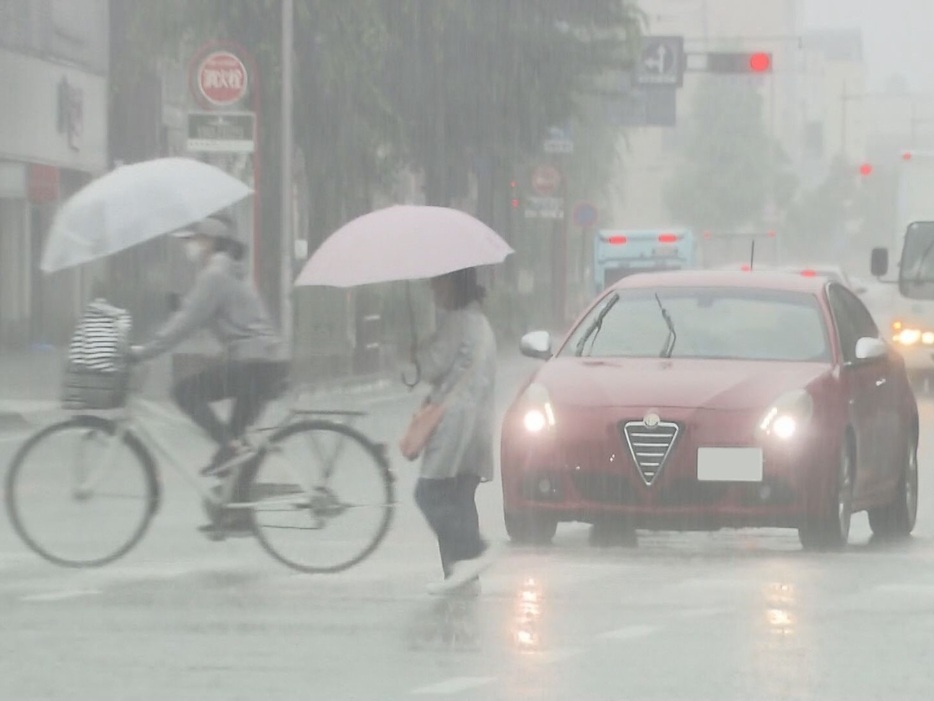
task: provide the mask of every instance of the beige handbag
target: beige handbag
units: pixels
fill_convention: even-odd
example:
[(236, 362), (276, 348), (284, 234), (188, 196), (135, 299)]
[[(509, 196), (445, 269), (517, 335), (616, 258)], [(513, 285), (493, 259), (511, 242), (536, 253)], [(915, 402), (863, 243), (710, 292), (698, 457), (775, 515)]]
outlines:
[(407, 429), (400, 442), (399, 447), (403, 456), (411, 461), (416, 460), (422, 452), (439, 424), (444, 414), (446, 407), (445, 403), (435, 404), (437, 403), (425, 402), (414, 414)]
[(477, 362), (473, 362), (440, 403), (433, 403), (426, 400), (418, 410), (414, 413), (409, 425), (399, 444), (400, 451), (404, 457), (410, 461), (416, 460), (424, 450), (428, 442), (442, 420), (448, 403), (465, 384), (475, 371)]

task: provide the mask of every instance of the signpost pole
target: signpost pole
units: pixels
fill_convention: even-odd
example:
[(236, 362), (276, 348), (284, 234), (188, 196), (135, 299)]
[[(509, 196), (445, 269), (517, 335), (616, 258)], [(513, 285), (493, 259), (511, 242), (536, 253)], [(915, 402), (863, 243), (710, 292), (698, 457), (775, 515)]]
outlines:
[(280, 323), (282, 336), (287, 348), (292, 351), (293, 322), (291, 298), (292, 288), (293, 233), (293, 63), (293, 28), (294, 9), (293, 0), (282, 0), (282, 77), (281, 96), (282, 100), (281, 145), (281, 197), (280, 274)]

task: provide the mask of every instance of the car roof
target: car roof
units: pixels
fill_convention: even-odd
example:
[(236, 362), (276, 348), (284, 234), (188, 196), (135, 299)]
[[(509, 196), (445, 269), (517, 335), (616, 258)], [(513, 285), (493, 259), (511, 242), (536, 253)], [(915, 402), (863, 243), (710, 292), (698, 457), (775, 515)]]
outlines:
[(825, 272), (830, 272), (842, 275), (846, 275), (844, 270), (840, 265), (826, 264), (815, 264), (811, 265), (801, 265), (787, 266), (781, 269), (791, 271), (812, 270), (818, 273)]
[(626, 289), (694, 287), (727, 287), (801, 292), (820, 295), (827, 283), (826, 279), (819, 277), (809, 277), (797, 275), (790, 275), (786, 272), (758, 271), (687, 270), (661, 272), (639, 273), (625, 277), (610, 287), (610, 289)]

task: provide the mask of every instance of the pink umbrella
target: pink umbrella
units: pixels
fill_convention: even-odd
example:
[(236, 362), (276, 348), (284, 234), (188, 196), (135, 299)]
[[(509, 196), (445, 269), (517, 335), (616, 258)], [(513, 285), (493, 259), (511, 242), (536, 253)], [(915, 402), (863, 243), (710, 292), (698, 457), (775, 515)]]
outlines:
[(306, 264), (295, 282), (295, 286), (323, 286), (346, 287), (383, 282), (429, 278), (465, 268), (500, 263), (514, 250), (486, 224), (464, 212), (442, 206), (389, 206), (353, 220), (328, 237)]

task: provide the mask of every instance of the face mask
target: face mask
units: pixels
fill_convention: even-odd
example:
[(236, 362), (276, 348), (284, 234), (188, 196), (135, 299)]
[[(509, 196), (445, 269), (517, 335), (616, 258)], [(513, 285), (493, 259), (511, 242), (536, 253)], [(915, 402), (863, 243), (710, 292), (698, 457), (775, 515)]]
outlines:
[(193, 263), (200, 263), (203, 257), (203, 248), (199, 242), (193, 240), (185, 241), (185, 248), (187, 259)]

